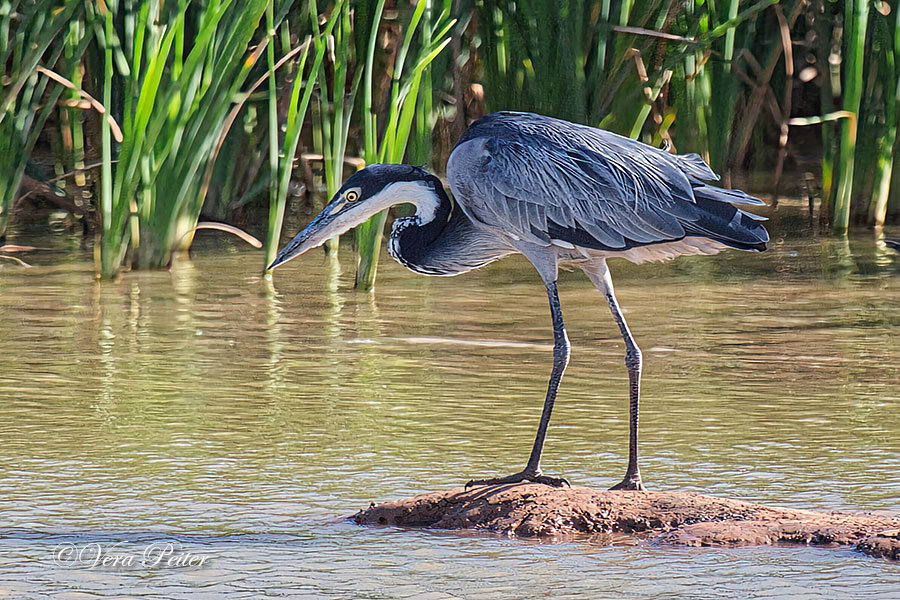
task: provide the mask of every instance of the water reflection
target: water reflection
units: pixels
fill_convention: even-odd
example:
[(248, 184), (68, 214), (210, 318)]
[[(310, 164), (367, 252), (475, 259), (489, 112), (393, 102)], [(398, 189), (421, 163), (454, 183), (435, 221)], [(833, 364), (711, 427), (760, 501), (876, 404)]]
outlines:
[[(382, 262), (377, 295), (354, 293), (349, 252), (340, 264), (317, 253), (298, 259), (268, 283), (258, 275), (258, 255), (200, 245), (192, 263), (180, 263), (169, 272), (130, 273), (117, 282), (96, 284), (88, 261), (21, 269), (3, 267), (0, 279), (0, 517), (0, 590), (14, 597), (85, 588), (111, 593), (165, 587), (167, 597), (193, 597), (201, 584), (210, 597), (264, 587), (287, 596), (332, 597), (525, 597), (552, 596), (685, 597), (715, 588), (722, 596), (851, 597), (859, 585), (886, 594), (900, 583), (898, 568), (841, 551), (781, 549), (697, 550), (647, 548), (615, 540), (570, 540), (556, 545), (444, 533), (361, 529), (341, 519), (368, 502), (458, 484), (473, 476), (510, 472), (527, 459), (549, 371), (550, 326), (538, 277), (523, 260), (509, 259), (462, 278), (415, 277), (390, 261)], [(642, 443), (646, 481), (655, 489), (696, 490), (785, 505), (896, 512), (900, 488), (899, 345), (900, 258), (870, 239), (808, 241), (777, 235), (771, 252), (758, 256), (735, 253), (643, 266), (613, 264), (618, 294), (646, 358)], [(560, 291), (574, 350), (547, 442), (546, 468), (580, 484), (604, 486), (621, 478), (627, 442), (627, 396), (622, 343), (600, 297), (579, 273), (564, 273)], [(61, 539), (141, 542), (159, 537), (176, 539), (216, 556), (208, 569), (144, 573), (55, 569), (47, 557)]]

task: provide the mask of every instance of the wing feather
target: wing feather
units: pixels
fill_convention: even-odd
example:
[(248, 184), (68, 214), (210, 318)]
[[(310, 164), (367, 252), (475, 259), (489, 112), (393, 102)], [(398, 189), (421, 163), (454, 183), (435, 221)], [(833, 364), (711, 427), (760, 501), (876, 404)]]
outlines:
[[(495, 113), (473, 124), (452, 153), (447, 174), (461, 207), (471, 218), (515, 238), (546, 246), (553, 239), (591, 248), (621, 249), (682, 239), (692, 231), (716, 237), (722, 228), (728, 240), (737, 243), (757, 243), (759, 235), (741, 237), (741, 229), (754, 218), (730, 205), (761, 203), (743, 192), (710, 187), (698, 180), (718, 178), (698, 155), (677, 156), (610, 132), (526, 113)], [(728, 209), (727, 214), (708, 210), (709, 201)], [(703, 199), (704, 208), (698, 206), (695, 190)]]

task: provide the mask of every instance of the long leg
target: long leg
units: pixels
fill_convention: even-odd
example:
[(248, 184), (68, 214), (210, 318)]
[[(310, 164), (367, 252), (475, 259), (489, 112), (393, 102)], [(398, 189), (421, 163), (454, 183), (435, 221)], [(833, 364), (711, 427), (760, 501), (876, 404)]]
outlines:
[(511, 476), (491, 479), (469, 481), (466, 486), (503, 484), (529, 481), (558, 486), (569, 483), (565, 479), (546, 476), (542, 474), (540, 463), (545, 439), (558, 389), (570, 355), (570, 346), (563, 320), (556, 282), (554, 281), (546, 284), (552, 319), (554, 336), (553, 365), (543, 409), (532, 451), (527, 464), (524, 470)]
[(642, 365), (642, 354), (634, 339), (626, 322), (614, 293), (611, 276), (604, 260), (601, 265), (596, 265), (592, 268), (586, 268), (585, 271), (594, 284), (604, 295), (625, 343), (626, 349), (625, 362), (629, 378), (629, 454), (627, 470), (624, 480), (610, 489), (617, 490), (644, 490), (638, 464), (638, 433), (640, 384)]

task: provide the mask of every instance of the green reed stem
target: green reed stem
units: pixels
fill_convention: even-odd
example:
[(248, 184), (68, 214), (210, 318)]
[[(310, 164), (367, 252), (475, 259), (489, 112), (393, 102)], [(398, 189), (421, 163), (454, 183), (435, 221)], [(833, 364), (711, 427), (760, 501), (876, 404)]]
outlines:
[(832, 227), (835, 234), (845, 235), (848, 230), (853, 189), (854, 166), (856, 149), (857, 126), (863, 89), (864, 57), (869, 8), (867, 0), (845, 0), (845, 15), (846, 31), (848, 32), (846, 66), (844, 73), (843, 98), (843, 109), (857, 117), (843, 121), (840, 148), (840, 163)]

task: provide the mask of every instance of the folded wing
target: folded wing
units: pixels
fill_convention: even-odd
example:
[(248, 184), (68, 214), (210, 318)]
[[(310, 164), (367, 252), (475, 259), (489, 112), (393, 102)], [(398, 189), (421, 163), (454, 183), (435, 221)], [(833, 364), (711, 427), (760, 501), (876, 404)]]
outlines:
[(542, 245), (558, 244), (613, 251), (679, 240), (689, 236), (705, 236), (739, 249), (762, 250), (769, 236), (757, 217), (732, 205), (763, 203), (737, 190), (726, 190), (705, 184), (700, 180), (718, 178), (697, 154), (678, 156), (609, 132), (527, 113), (494, 113), (473, 124), (458, 145), (448, 165), (448, 176), (461, 206), (471, 218), (514, 238)]

